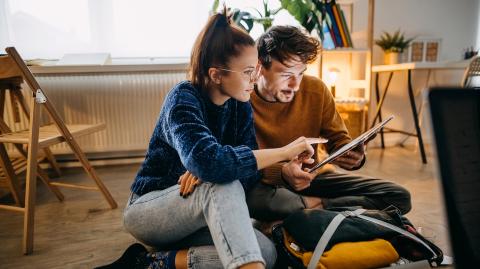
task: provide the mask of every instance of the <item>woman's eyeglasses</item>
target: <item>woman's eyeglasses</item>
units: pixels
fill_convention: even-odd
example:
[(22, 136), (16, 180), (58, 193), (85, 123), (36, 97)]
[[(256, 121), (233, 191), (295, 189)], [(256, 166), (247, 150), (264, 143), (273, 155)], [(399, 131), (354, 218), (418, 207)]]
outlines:
[(249, 79), (250, 82), (252, 82), (257, 80), (260, 74), (261, 69), (261, 65), (256, 65), (258, 66), (254, 69), (252, 69), (241, 71), (239, 71), (222, 68), (217, 68), (217, 69), (229, 72), (241, 73), (244, 77)]

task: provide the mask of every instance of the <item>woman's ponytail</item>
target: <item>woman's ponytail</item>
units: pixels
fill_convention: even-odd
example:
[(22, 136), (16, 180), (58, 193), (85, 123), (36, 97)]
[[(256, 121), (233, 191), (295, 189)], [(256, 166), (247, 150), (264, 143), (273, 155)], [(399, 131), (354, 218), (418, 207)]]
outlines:
[(240, 53), (240, 48), (246, 46), (254, 46), (255, 42), (245, 31), (232, 23), (230, 18), (227, 13), (227, 8), (224, 7), (223, 12), (212, 15), (198, 36), (193, 47), (190, 60), (189, 79), (194, 86), (200, 89), (205, 89), (209, 81), (208, 74), (209, 67), (222, 67), (226, 68), (230, 58), (236, 56)]

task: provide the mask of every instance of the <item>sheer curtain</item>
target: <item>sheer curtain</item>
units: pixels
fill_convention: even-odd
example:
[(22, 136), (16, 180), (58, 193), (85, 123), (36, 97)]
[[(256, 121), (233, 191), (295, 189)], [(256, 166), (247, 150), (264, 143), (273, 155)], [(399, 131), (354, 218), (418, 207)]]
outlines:
[[(67, 53), (81, 53), (104, 52), (111, 53), (112, 57), (188, 57), (195, 38), (206, 21), (213, 4), (213, 0), (180, 0), (172, 1), (150, 0), (56, 0), (0, 0), (0, 48), (15, 45), (26, 59), (38, 58), (56, 59)], [(253, 7), (262, 10), (262, 0), (227, 1), (227, 6), (239, 8), (253, 12)], [(284, 10), (277, 15), (276, 23), (295, 23), (294, 19)], [(262, 31), (261, 25), (256, 25), (251, 34), (254, 38), (259, 36)], [(270, 6), (274, 9), (280, 5), (279, 1), (271, 1)]]
[(196, 34), (207, 19), (211, 6), (209, 0), (179, 1), (138, 0), (134, 1), (122, 0), (73, 0), (69, 1), (61, 0), (0, 0), (0, 47), (14, 45), (21, 51), (25, 58), (59, 58), (66, 53), (110, 52), (113, 57), (171, 57), (188, 56)]

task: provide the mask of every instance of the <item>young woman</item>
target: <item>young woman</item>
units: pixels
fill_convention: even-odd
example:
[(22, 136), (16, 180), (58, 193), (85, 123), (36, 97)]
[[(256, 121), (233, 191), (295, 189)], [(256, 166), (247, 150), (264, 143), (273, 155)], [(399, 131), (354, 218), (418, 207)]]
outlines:
[(190, 65), (190, 80), (179, 83), (170, 92), (166, 98), (153, 134), (145, 160), (137, 175), (131, 188), (132, 193), (124, 213), (124, 227), (138, 240), (157, 249), (181, 249), (177, 251), (162, 251), (145, 254), (145, 249), (137, 244), (126, 251), (134, 253), (134, 266), (154, 268), (258, 268), (272, 267), (276, 257), (274, 246), (266, 237), (253, 229), (245, 200), (245, 192), (259, 180), (259, 170), (275, 163), (296, 158), (310, 158), (314, 152), (311, 143), (318, 143), (318, 139), (300, 138), (281, 148), (258, 150), (254, 132), (252, 110), (249, 99), (259, 72), (257, 53), (254, 41), (247, 33), (231, 24), (225, 13), (213, 15), (197, 38), (192, 51)]

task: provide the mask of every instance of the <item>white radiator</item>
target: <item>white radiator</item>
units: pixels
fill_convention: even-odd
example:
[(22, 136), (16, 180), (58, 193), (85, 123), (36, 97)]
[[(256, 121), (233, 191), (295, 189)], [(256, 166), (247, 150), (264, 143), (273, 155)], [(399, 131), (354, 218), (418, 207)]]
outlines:
[[(100, 73), (58, 74), (37, 74), (36, 78), (47, 96), (56, 107), (57, 111), (66, 123), (97, 123), (102, 122), (106, 123), (106, 130), (79, 138), (78, 142), (83, 150), (88, 153), (109, 153), (121, 157), (117, 155), (144, 154), (147, 147), (166, 94), (175, 84), (186, 78), (186, 71), (156, 71), (154, 72)], [(12, 109), (10, 102), (6, 102), (5, 117), (8, 124), (16, 129), (25, 129), (27, 126), (25, 118), (19, 123), (13, 123)], [(51, 148), (54, 153), (66, 154), (71, 152), (67, 144), (63, 143)], [(29, 89), (24, 89), (24, 93), (30, 95)], [(46, 111), (41, 115), (46, 119)]]

